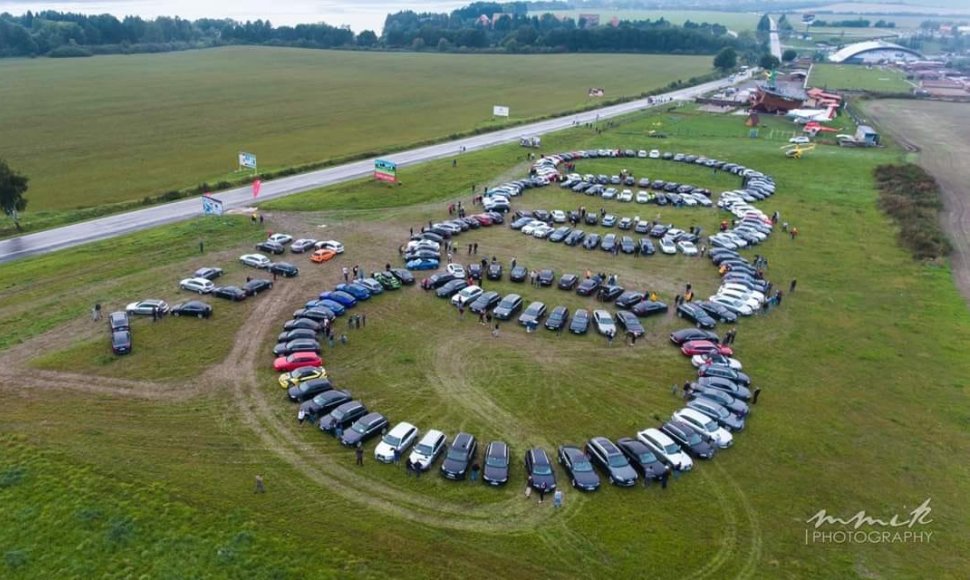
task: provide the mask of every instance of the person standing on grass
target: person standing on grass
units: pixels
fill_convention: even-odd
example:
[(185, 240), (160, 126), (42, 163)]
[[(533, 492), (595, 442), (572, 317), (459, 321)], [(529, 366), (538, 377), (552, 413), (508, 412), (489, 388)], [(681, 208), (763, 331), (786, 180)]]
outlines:
[(759, 396), (760, 396), (761, 388), (755, 388), (752, 395), (751, 403), (753, 404), (757, 404)]
[(661, 488), (666, 490), (671, 473), (671, 469), (668, 465), (664, 470), (660, 477)]
[(561, 508), (563, 504), (563, 494), (562, 490), (558, 489), (554, 492), (554, 504), (553, 504), (555, 508)]
[(792, 279), (789, 289), (789, 293), (793, 293), (795, 291), (797, 284), (797, 279)]
[(607, 331), (607, 338), (608, 346), (612, 346), (615, 335), (615, 330), (610, 329), (612, 330)]
[(356, 449), (355, 448), (356, 464), (358, 466), (363, 466), (363, 460), (364, 454), (362, 444), (358, 442)]
[(254, 493), (261, 494), (266, 492), (264, 481), (261, 475), (257, 474), (255, 477), (255, 486)]
[(539, 498), (538, 503), (543, 503), (545, 494), (547, 490), (547, 484), (544, 482), (542, 482), (539, 487), (538, 492), (539, 490)]

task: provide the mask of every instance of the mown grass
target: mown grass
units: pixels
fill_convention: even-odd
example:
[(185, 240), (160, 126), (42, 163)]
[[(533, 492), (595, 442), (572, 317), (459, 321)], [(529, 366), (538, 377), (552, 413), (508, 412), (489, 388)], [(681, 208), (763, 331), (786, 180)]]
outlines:
[[(345, 575), (438, 576), (639, 576), (685, 577), (709, 563), (713, 574), (726, 577), (964, 577), (970, 565), (961, 548), (970, 520), (965, 498), (970, 482), (958, 459), (970, 451), (965, 435), (970, 416), (965, 410), (970, 366), (963, 347), (970, 339), (970, 316), (951, 283), (947, 268), (915, 262), (896, 244), (894, 228), (876, 206), (873, 167), (900, 158), (898, 150), (818, 148), (799, 162), (785, 159), (773, 140), (749, 139), (741, 118), (703, 115), (686, 108), (661, 117), (684, 131), (662, 142), (644, 137), (661, 116), (637, 115), (600, 134), (570, 130), (546, 139), (548, 151), (613, 145), (694, 152), (743, 162), (776, 176), (779, 194), (760, 205), (800, 228), (798, 240), (777, 236), (754, 251), (770, 258), (769, 277), (786, 290), (789, 279), (798, 278), (798, 289), (770, 314), (740, 324), (738, 355), (765, 392), (735, 446), (667, 489), (604, 490), (589, 498), (567, 491), (566, 510), (552, 514), (549, 505), (522, 507), (523, 470), (518, 463), (526, 446), (581, 442), (592, 435), (628, 436), (679, 406), (669, 389), (691, 375), (691, 368), (664, 338), (678, 323), (672, 318), (647, 319), (649, 338), (635, 347), (609, 346), (600, 338), (528, 334), (511, 323), (495, 339), (470, 316), (463, 320), (442, 301), (413, 288), (380, 297), (357, 309), (368, 314), (367, 328), (347, 331), (349, 344), (325, 353), (333, 379), (394, 421), (411, 420), (423, 429), (470, 430), (482, 439), (503, 438), (512, 444), (516, 460), (511, 487), (501, 490), (445, 482), (432, 473), (417, 481), (370, 459), (352, 474), (353, 455), (311, 427), (299, 427), (271, 372), (259, 371), (261, 389), (249, 399), (229, 385), (212, 385), (209, 395), (181, 403), (138, 401), (68, 392), (15, 391), (0, 411), (0, 430), (25, 435), (40, 449), (56, 447), (69, 465), (88, 465), (121, 482), (156, 482), (209, 517), (242, 509), (260, 533), (288, 544), (260, 551), (256, 564), (269, 565), (278, 555), (332, 549), (354, 558)], [(562, 271), (603, 270), (619, 273), (621, 284), (659, 290), (667, 300), (690, 280), (703, 296), (717, 284), (714, 270), (705, 260), (658, 256), (637, 260), (541, 242), (498, 227), (462, 235), (457, 245), (479, 241), (479, 254)], [(335, 197), (309, 193), (301, 207), (321, 212), (287, 218), (335, 229), (348, 245), (347, 262), (381, 268), (410, 227), (444, 215), (444, 200), (469, 197), (465, 184), (429, 163), (427, 176), (435, 184), (420, 206), (392, 208), (362, 195), (358, 202), (372, 210), (327, 212)], [(935, 536), (927, 544), (805, 545), (806, 519), (820, 509), (847, 516), (865, 508), (871, 514), (904, 513), (930, 496)], [(373, 484), (448, 509), (495, 514), (484, 526), (465, 532), (449, 528), (447, 515), (436, 523), (417, 523), (377, 504), (362, 484)], [(636, 173), (721, 189), (737, 184), (732, 176), (663, 161), (581, 161), (579, 171), (614, 173), (624, 167)], [(630, 216), (639, 208), (549, 188), (526, 192), (519, 207), (594, 207)], [(502, 282), (497, 288), (572, 307), (595, 304), (576, 295)], [(711, 230), (722, 215), (712, 210), (663, 209), (661, 219)], [(347, 492), (307, 478), (307, 465), (361, 487)], [(305, 280), (307, 297), (340, 278), (337, 267)], [(251, 487), (253, 473), (265, 474), (271, 493), (254, 500)], [(66, 554), (70, 546), (55, 544), (29, 567)], [(29, 529), (20, 544), (38, 545), (43, 530)], [(96, 553), (82, 560), (106, 571), (110, 561)], [(461, 158), (471, 168), (471, 158), (512, 155), (499, 150)], [(248, 414), (265, 397), (269, 416)], [(272, 454), (269, 443), (291, 450), (293, 456)], [(91, 483), (82, 486), (97, 498), (106, 494)], [(401, 189), (406, 188), (424, 177), (417, 169)]]
[(809, 85), (834, 90), (844, 90), (863, 91), (875, 93), (908, 93), (912, 91), (913, 85), (906, 81), (902, 72), (895, 69), (880, 67), (869, 68), (857, 65), (815, 64), (812, 69), (812, 73), (808, 81)]

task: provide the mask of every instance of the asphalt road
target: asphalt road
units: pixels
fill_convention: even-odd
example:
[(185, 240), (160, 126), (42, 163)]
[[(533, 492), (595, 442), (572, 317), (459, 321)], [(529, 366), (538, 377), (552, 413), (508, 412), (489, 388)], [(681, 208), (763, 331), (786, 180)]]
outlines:
[[(171, 203), (104, 217), (0, 241), (0, 263), (71, 247), (161, 225), (180, 221), (201, 215), (202, 211), (199, 196)], [(382, 156), (403, 166), (456, 156), (462, 146), (467, 151), (481, 150), (497, 145), (516, 141), (523, 136), (537, 136), (571, 127), (574, 122), (584, 123), (611, 118), (658, 105), (658, 101), (684, 100), (728, 86), (736, 82), (727, 78), (655, 96), (652, 103), (646, 98), (582, 113), (548, 120), (448, 142)], [(256, 203), (368, 176), (373, 172), (374, 158), (264, 182), (258, 197), (255, 201), (249, 186), (217, 192), (213, 196), (222, 201), (226, 210), (251, 206)]]
[(769, 38), (770, 42), (770, 54), (781, 60), (782, 54), (782, 50), (775, 19), (770, 17), (769, 16), (770, 26)]

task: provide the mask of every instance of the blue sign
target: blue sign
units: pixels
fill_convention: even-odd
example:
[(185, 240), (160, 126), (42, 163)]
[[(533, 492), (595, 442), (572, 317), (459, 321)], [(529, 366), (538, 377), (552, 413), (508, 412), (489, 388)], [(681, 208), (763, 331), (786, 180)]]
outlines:
[(238, 162), (240, 167), (244, 167), (253, 169), (257, 169), (257, 163), (256, 156), (253, 154), (244, 152), (240, 152), (238, 158)]
[(223, 215), (223, 202), (215, 198), (206, 195), (202, 197), (202, 207), (204, 215)]

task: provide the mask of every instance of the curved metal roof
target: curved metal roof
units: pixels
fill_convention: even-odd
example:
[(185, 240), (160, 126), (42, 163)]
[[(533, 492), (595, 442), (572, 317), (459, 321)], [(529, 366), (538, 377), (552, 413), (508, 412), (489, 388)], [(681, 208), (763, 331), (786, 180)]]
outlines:
[(924, 59), (923, 55), (916, 51), (909, 48), (892, 43), (878, 40), (857, 43), (846, 46), (839, 50), (829, 56), (829, 60), (833, 62), (843, 62), (862, 53), (877, 50), (890, 50), (909, 53), (921, 59)]

